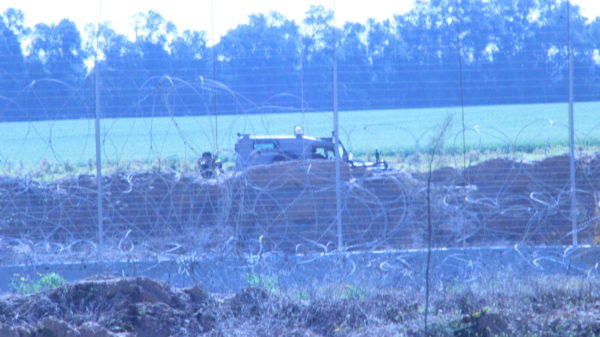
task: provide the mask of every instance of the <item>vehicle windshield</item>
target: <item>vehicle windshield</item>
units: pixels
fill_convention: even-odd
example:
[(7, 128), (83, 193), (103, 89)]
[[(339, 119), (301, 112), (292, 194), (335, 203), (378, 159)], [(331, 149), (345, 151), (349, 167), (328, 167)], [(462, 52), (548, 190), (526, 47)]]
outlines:
[(321, 146), (317, 146), (313, 148), (312, 157), (314, 159), (328, 159), (332, 160), (336, 158), (335, 157), (334, 149), (332, 148)]
[[(332, 145), (330, 146), (317, 146), (313, 147), (312, 156), (313, 159), (322, 159), (335, 160), (335, 155), (334, 146)], [(342, 159), (346, 159), (347, 157), (347, 153), (345, 149), (341, 143), (340, 142), (339, 148), (340, 158)]]

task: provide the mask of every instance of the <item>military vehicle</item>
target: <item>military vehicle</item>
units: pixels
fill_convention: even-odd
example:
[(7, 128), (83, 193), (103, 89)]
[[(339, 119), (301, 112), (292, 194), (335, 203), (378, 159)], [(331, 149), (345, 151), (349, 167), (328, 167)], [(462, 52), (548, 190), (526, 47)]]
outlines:
[[(252, 166), (270, 164), (283, 161), (298, 160), (335, 160), (335, 144), (334, 137), (321, 137), (317, 138), (304, 135), (301, 127), (295, 126), (293, 135), (272, 135), (262, 136), (246, 134), (238, 134), (238, 139), (235, 147), (236, 157), (236, 170), (240, 171)], [(388, 163), (384, 160), (382, 160), (378, 151), (375, 152), (376, 162), (366, 162), (359, 160), (354, 160), (351, 153), (348, 152), (340, 141), (339, 150), (341, 160), (346, 163), (352, 168), (357, 167), (361, 167), (371, 171), (383, 171), (388, 169)]]

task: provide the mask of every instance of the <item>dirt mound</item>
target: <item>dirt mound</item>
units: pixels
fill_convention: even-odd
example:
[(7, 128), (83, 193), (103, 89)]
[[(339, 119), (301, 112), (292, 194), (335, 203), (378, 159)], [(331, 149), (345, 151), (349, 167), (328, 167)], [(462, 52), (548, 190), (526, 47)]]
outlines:
[[(348, 336), (383, 337), (403, 335), (417, 337), (426, 336), (423, 325), (423, 304), (418, 297), (422, 290), (399, 288), (390, 293), (368, 296), (367, 292), (336, 294), (306, 299), (298, 298), (260, 288), (247, 288), (235, 294), (224, 295), (206, 293), (199, 287), (178, 289), (147, 278), (96, 278), (65, 285), (60, 288), (25, 296), (12, 295), (0, 299), (0, 337), (158, 337), (237, 336), (262, 336), (266, 337), (295, 336)], [(570, 279), (562, 276), (547, 277), (525, 281), (509, 277), (491, 287), (461, 283), (455, 285), (455, 291), (432, 292), (429, 336), (493, 336), (497, 334), (516, 336), (589, 336), (599, 331), (597, 323), (589, 317), (597, 317), (600, 301), (597, 280), (582, 282), (577, 278)], [(528, 284), (520, 287), (514, 284)]]
[(468, 184), (477, 186), (478, 191), (489, 197), (494, 197), (500, 194), (512, 193), (517, 194), (525, 192), (531, 183), (531, 179), (528, 173), (531, 172), (533, 165), (530, 163), (520, 162), (503, 158), (499, 158), (489, 160), (473, 166), (466, 168), (463, 173), (464, 181)]
[[(268, 165), (261, 165), (250, 167), (243, 175), (246, 180), (247, 184), (258, 186), (269, 189), (290, 188), (297, 188), (301, 189), (307, 186), (316, 185), (330, 184), (335, 181), (335, 162), (326, 160), (306, 160), (302, 161), (288, 161), (278, 162)], [(349, 181), (353, 174), (346, 163), (341, 163), (340, 168), (340, 177), (342, 181)]]
[(115, 279), (88, 279), (50, 291), (27, 296), (12, 296), (0, 301), (0, 335), (10, 337), (14, 336), (25, 337), (52, 336), (56, 337), (89, 336), (117, 337), (136, 336), (142, 337), (220, 335), (246, 336), (258, 333), (265, 336), (334, 336), (342, 328), (349, 330), (365, 326), (371, 320), (363, 309), (360, 302), (355, 300), (343, 300), (339, 302), (320, 301), (310, 304), (303, 304), (258, 288), (247, 288), (232, 296), (219, 299), (197, 287), (186, 289), (176, 289), (148, 278), (119, 278)]
[[(115, 173), (104, 178), (103, 184), (104, 192), (104, 212), (106, 231), (118, 232), (133, 229), (136, 234), (145, 233), (156, 235), (177, 231), (186, 226), (213, 223), (219, 215), (218, 200), (222, 192), (218, 184), (191, 176), (181, 175), (174, 172), (133, 172), (129, 173)], [(86, 174), (48, 183), (42, 183), (21, 179), (8, 178), (0, 179), (0, 210), (4, 213), (0, 220), (0, 229), (3, 234), (14, 237), (28, 236), (30, 239), (39, 238), (62, 241), (93, 237), (97, 229), (97, 187), (95, 177)]]
[[(335, 168), (334, 162), (313, 160), (285, 162), (254, 167), (242, 173), (219, 179), (204, 179), (198, 175), (161, 171), (115, 173), (104, 178), (103, 222), (106, 241), (129, 255), (133, 248), (156, 239), (168, 238), (179, 245), (184, 243), (196, 249), (221, 249), (235, 238), (236, 249), (255, 251), (266, 248), (297, 251), (334, 249), (338, 240)], [(523, 242), (533, 244), (557, 244), (570, 242), (570, 192), (568, 156), (555, 156), (534, 163), (502, 158), (492, 159), (461, 170), (447, 167), (428, 173), (408, 174), (396, 171), (374, 174), (349, 169), (346, 164), (341, 167), (342, 236), (347, 247), (359, 249), (422, 247), (427, 240), (428, 218), (434, 227), (434, 244), (440, 246), (456, 246)], [(47, 183), (8, 177), (0, 178), (0, 234), (6, 239), (0, 242), (0, 254), (8, 258), (20, 256), (17, 251), (28, 250), (35, 254), (41, 251), (73, 251), (80, 255), (94, 250), (98, 232), (96, 182), (94, 176), (82, 175)], [(600, 187), (600, 156), (578, 158), (576, 163), (578, 216), (581, 227), (579, 235), (582, 243), (592, 243), (594, 222), (599, 215), (597, 191)]]
[[(540, 244), (569, 244), (571, 240), (571, 212), (569, 155), (560, 155), (533, 162), (525, 162), (506, 159), (493, 159), (465, 169), (463, 175), (467, 184), (471, 184), (476, 188), (468, 197), (468, 208), (480, 223), (485, 227), (487, 231), (477, 233), (473, 238), (481, 242), (489, 242), (493, 240), (509, 242), (524, 242)], [(575, 164), (576, 174), (578, 223), (581, 223), (578, 235), (585, 243), (592, 243), (593, 233), (591, 221), (598, 216), (595, 198), (595, 189), (592, 183), (594, 174), (594, 164), (600, 157), (583, 156), (576, 159)]]

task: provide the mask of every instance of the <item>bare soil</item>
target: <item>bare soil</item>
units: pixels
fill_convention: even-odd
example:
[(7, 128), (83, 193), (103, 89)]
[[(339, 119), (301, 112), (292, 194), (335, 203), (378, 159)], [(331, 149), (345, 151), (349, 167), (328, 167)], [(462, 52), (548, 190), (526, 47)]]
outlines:
[(493, 287), (480, 284), (461, 284), (433, 290), (427, 333), (424, 327), (424, 303), (422, 299), (422, 289), (402, 289), (370, 295), (350, 297), (335, 295), (324, 297), (300, 298), (292, 293), (285, 293), (259, 288), (247, 288), (235, 294), (209, 294), (200, 287), (178, 289), (147, 278), (98, 278), (88, 279), (43, 292), (25, 296), (11, 295), (0, 299), (0, 337), (86, 337), (249, 336), (352, 336), (356, 337), (417, 336), (597, 336), (600, 332), (600, 298), (598, 281), (553, 276), (530, 280), (514, 280), (512, 284), (508, 278)]

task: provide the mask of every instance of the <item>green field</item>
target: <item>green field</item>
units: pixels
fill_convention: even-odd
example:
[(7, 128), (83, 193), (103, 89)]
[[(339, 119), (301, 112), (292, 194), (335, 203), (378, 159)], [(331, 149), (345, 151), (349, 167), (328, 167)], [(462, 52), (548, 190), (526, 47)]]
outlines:
[[(231, 158), (237, 133), (268, 134), (290, 134), (294, 125), (299, 124), (303, 126), (307, 135), (318, 136), (327, 136), (331, 134), (333, 117), (331, 112), (323, 113), (305, 113), (242, 115), (211, 117), (140, 118), (102, 119), (103, 160), (111, 164), (129, 160), (151, 161), (161, 158), (193, 161), (205, 150), (218, 150), (221, 156)], [(461, 108), (450, 108), (355, 111), (340, 111), (340, 135), (347, 148), (359, 155), (378, 148), (388, 155), (399, 154), (426, 149), (432, 138), (438, 133), (443, 122), (449, 115), (453, 120), (444, 142), (445, 149), (462, 151), (463, 141)], [(468, 107), (464, 109), (465, 139), (468, 148), (477, 150), (510, 149), (524, 150), (568, 144), (568, 107), (566, 103), (556, 104), (516, 105)], [(94, 120), (61, 120), (53, 121), (0, 123), (0, 166), (24, 166), (37, 165), (41, 162), (63, 164), (84, 165), (93, 162), (95, 157)], [(600, 144), (600, 102), (575, 104), (576, 143), (583, 146)]]

